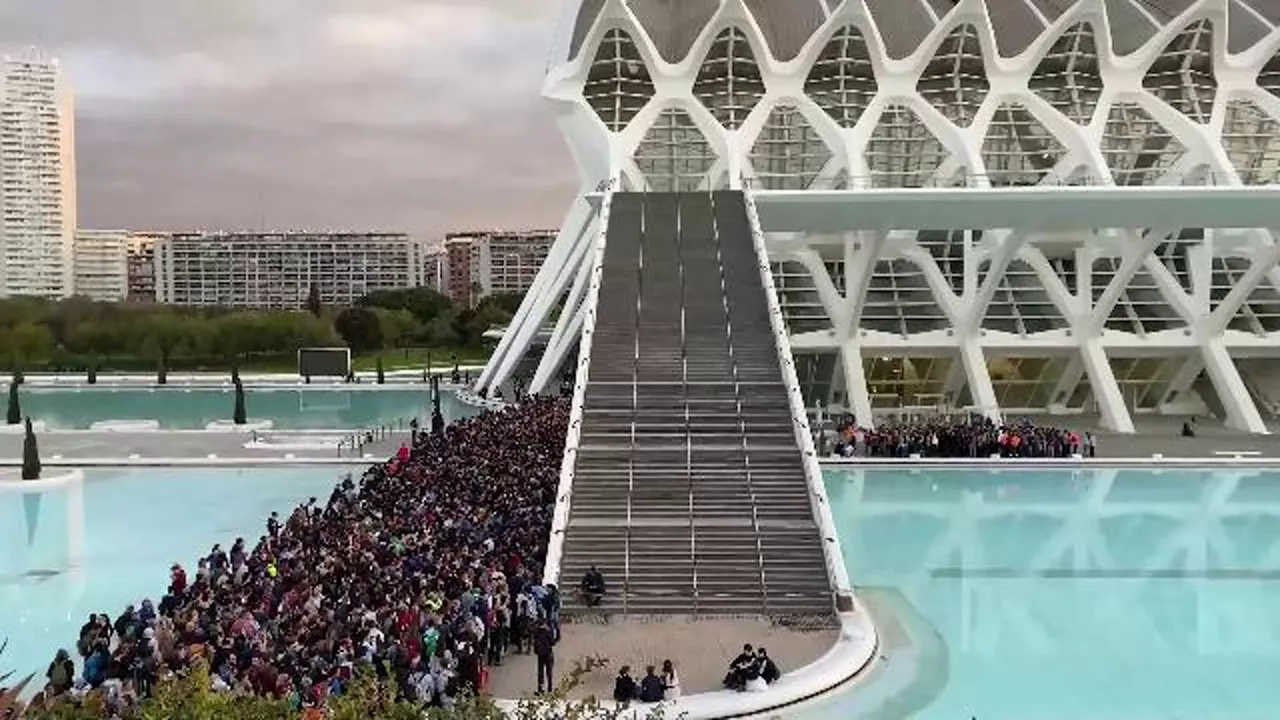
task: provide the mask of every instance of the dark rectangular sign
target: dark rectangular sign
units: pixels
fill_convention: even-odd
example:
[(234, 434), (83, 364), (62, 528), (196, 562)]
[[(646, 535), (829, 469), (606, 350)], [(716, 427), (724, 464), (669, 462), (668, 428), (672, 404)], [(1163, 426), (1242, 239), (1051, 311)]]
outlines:
[(298, 374), (305, 377), (346, 377), (350, 370), (350, 352), (348, 348), (303, 348), (298, 350)]

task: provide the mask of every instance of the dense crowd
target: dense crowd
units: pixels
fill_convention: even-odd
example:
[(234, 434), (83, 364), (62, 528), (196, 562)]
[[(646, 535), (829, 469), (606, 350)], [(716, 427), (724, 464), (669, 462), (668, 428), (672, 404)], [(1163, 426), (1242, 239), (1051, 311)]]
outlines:
[(849, 419), (837, 425), (838, 436), (832, 454), (844, 457), (908, 458), (912, 456), (954, 458), (986, 458), (996, 455), (1013, 458), (1065, 458), (1078, 454), (1084, 457), (1093, 457), (1096, 453), (1096, 439), (1091, 433), (1038, 425), (1030, 420), (1008, 421), (999, 425), (982, 416), (969, 416), (959, 419), (939, 418), (910, 423), (881, 425), (873, 429), (860, 427)]
[(288, 699), (299, 709), (321, 707), (328, 696), (341, 693), (359, 668), (367, 667), (397, 688), (400, 697), (448, 707), (460, 695), (482, 691), (489, 665), (500, 663), (510, 651), (546, 654), (559, 637), (558, 589), (540, 582), (569, 409), (565, 400), (528, 398), (518, 406), (455, 423), (440, 435), (423, 433), (392, 460), (339, 483), (325, 504), (313, 498), (283, 519), (273, 514), (261, 539), (251, 544), (238, 537), (228, 551), (217, 545), (190, 571), (175, 563), (168, 590), (157, 604), (147, 599), (111, 620), (107, 615), (92, 615), (82, 628), (75, 648), (83, 659), (79, 674), (69, 653), (62, 651), (48, 669), (48, 685), (36, 702), (55, 696), (78, 701), (90, 693), (99, 693), (110, 714), (122, 711), (167, 673), (183, 673), (197, 660), (207, 661), (216, 688)]

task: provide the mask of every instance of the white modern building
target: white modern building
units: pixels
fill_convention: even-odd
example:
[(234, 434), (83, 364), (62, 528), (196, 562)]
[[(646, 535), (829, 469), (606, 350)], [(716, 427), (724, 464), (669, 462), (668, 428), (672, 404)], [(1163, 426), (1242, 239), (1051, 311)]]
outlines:
[(424, 244), (401, 233), (286, 232), (282, 233), (234, 232), (202, 233), (174, 233), (158, 237), (154, 243), (155, 301), (177, 305), (238, 307), (268, 309), (295, 309), (304, 307), (313, 285), (317, 287), (323, 304), (349, 306), (362, 296), (375, 291), (409, 288), (422, 285), (426, 251)]
[(1214, 415), (1233, 428), (1263, 433), (1280, 405), (1280, 245), (1274, 233), (1280, 224), (1280, 4), (1266, 0), (786, 0), (580, 0), (567, 9), (542, 91), (554, 107), (580, 171), (582, 196), (571, 208), (549, 260), (479, 385), (491, 388), (508, 380), (530, 339), (558, 304), (566, 307), (539, 377), (553, 377), (581, 323), (602, 190), (744, 189), (766, 242), (806, 400), (853, 412), (866, 425), (892, 414), (970, 408), (994, 418), (1012, 414), (1083, 414), (1116, 431), (1131, 432), (1144, 416)]
[(74, 280), (73, 285), (74, 294), (98, 301), (117, 302), (126, 299), (129, 289), (128, 261), (130, 242), (130, 232), (122, 230), (90, 230), (82, 229), (77, 231), (73, 251)]
[(0, 297), (17, 295), (67, 297), (74, 289), (73, 248), (76, 226), (76, 183), (73, 97), (57, 61), (44, 59), (33, 52), (20, 56), (0, 56)]

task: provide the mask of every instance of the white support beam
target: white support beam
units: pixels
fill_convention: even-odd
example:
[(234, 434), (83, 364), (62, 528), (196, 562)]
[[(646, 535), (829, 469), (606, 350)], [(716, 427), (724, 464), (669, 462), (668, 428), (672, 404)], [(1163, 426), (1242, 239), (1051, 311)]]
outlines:
[(1153, 228), (1140, 237), (1135, 231), (1121, 230), (1125, 240), (1122, 246), (1121, 264), (1092, 308), (1088, 330), (1091, 336), (1101, 332), (1120, 297), (1138, 271), (1142, 268), (1148, 255), (1175, 230)]
[(969, 384), (972, 399), (980, 414), (998, 424), (1001, 422), (1001, 415), (988, 369), (984, 352), (980, 345), (975, 340), (967, 340), (960, 345), (959, 352)]
[(1090, 380), (1091, 391), (1099, 407), (1103, 427), (1116, 432), (1125, 433), (1135, 433), (1135, 427), (1116, 380), (1103, 345), (1098, 338), (1089, 338), (1080, 345), (1080, 356)]
[[(1028, 238), (1028, 233), (1021, 231), (998, 231), (1003, 236), (996, 240), (995, 248), (990, 257), (987, 273), (980, 278), (980, 283), (966, 304), (964, 333), (969, 334), (976, 333), (981, 326), (991, 302), (1010, 264)], [(976, 263), (977, 271), (981, 271), (981, 260)]]
[(859, 329), (868, 291), (876, 265), (881, 256), (888, 233), (876, 231), (860, 231), (854, 235), (853, 242), (846, 240), (845, 257), (846, 309), (848, 321), (847, 332), (851, 335), (856, 334)]
[(1259, 434), (1268, 434), (1269, 431), (1262, 419), (1253, 400), (1225, 346), (1220, 338), (1212, 338), (1204, 341), (1201, 346), (1201, 355), (1208, 375), (1214, 386), (1227, 413), (1226, 425), (1234, 429)]
[(844, 328), (848, 328), (848, 319), (845, 307), (844, 298), (836, 287), (826, 267), (825, 263), (817, 251), (810, 248), (796, 250), (793, 254), (794, 258), (806, 268), (813, 280), (819, 299), (838, 333)]
[[(485, 373), (475, 387), (477, 393), (485, 388), (493, 389), (502, 385), (512, 374), (540, 330), (551, 309), (565, 292), (583, 262), (590, 262), (588, 251), (594, 244), (595, 234), (588, 232), (593, 224), (589, 214), (583, 217), (581, 226), (568, 232), (568, 236), (573, 240), (572, 244), (567, 243), (558, 257), (548, 256), (539, 272), (550, 269), (546, 282), (535, 292), (531, 290), (522, 303), (521, 309), (528, 305), (523, 321), (519, 325), (513, 320), (502, 340), (512, 339), (503, 355), (496, 351), (485, 368)], [(553, 245), (552, 251), (559, 249)]]
[(1211, 313), (1204, 331), (1210, 337), (1220, 336), (1245, 302), (1280, 261), (1280, 242), (1273, 240), (1270, 245), (1256, 249), (1252, 256), (1250, 266), (1226, 296)]
[[(578, 341), (577, 335), (581, 327), (581, 320), (579, 316), (585, 309), (586, 304), (585, 299), (592, 264), (585, 259), (581, 263), (573, 285), (565, 299), (555, 327), (530, 385), (530, 393), (540, 393), (558, 371), (566, 354), (564, 346), (572, 345)], [(597, 222), (593, 220), (588, 230), (588, 236), (598, 234)], [(560, 352), (555, 360), (556, 351)]]
[[(514, 367), (527, 349), (529, 339), (535, 336), (545, 316), (545, 311), (531, 323), (531, 316), (544, 302), (544, 298), (549, 292), (548, 288), (561, 273), (581, 241), (596, 214), (596, 206), (585, 196), (580, 196), (573, 203), (558, 234), (515, 315), (473, 387), (476, 392), (502, 384), (501, 381), (492, 382), (494, 374), (504, 367)], [(523, 347), (518, 339), (530, 324), (534, 327), (532, 333), (526, 334)], [(507, 359), (514, 345), (516, 358), (513, 363)]]
[(840, 361), (843, 368), (848, 410), (854, 415), (859, 426), (869, 428), (876, 427), (865, 372), (861, 349), (856, 342), (850, 341), (841, 346)]
[(1085, 373), (1085, 369), (1078, 353), (1071, 356), (1062, 374), (1058, 379), (1051, 393), (1048, 407), (1050, 412), (1062, 411), (1067, 409), (1071, 395), (1079, 384)]
[(1160, 403), (1162, 413), (1164, 407), (1189, 391), (1199, 374), (1204, 368), (1203, 358), (1198, 354), (1194, 355), (1187, 357), (1174, 373), (1165, 394)]

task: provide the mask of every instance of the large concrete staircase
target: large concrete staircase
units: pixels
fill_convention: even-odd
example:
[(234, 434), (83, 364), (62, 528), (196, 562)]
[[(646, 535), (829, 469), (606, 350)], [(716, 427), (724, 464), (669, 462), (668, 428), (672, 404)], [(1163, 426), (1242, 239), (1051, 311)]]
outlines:
[(661, 614), (805, 616), (832, 614), (832, 596), (786, 396), (742, 194), (722, 192), (689, 194), (619, 193), (613, 196), (575, 478), (561, 574), (568, 617), (584, 611), (569, 591), (592, 563), (602, 569), (610, 588), (604, 611), (646, 615)]

